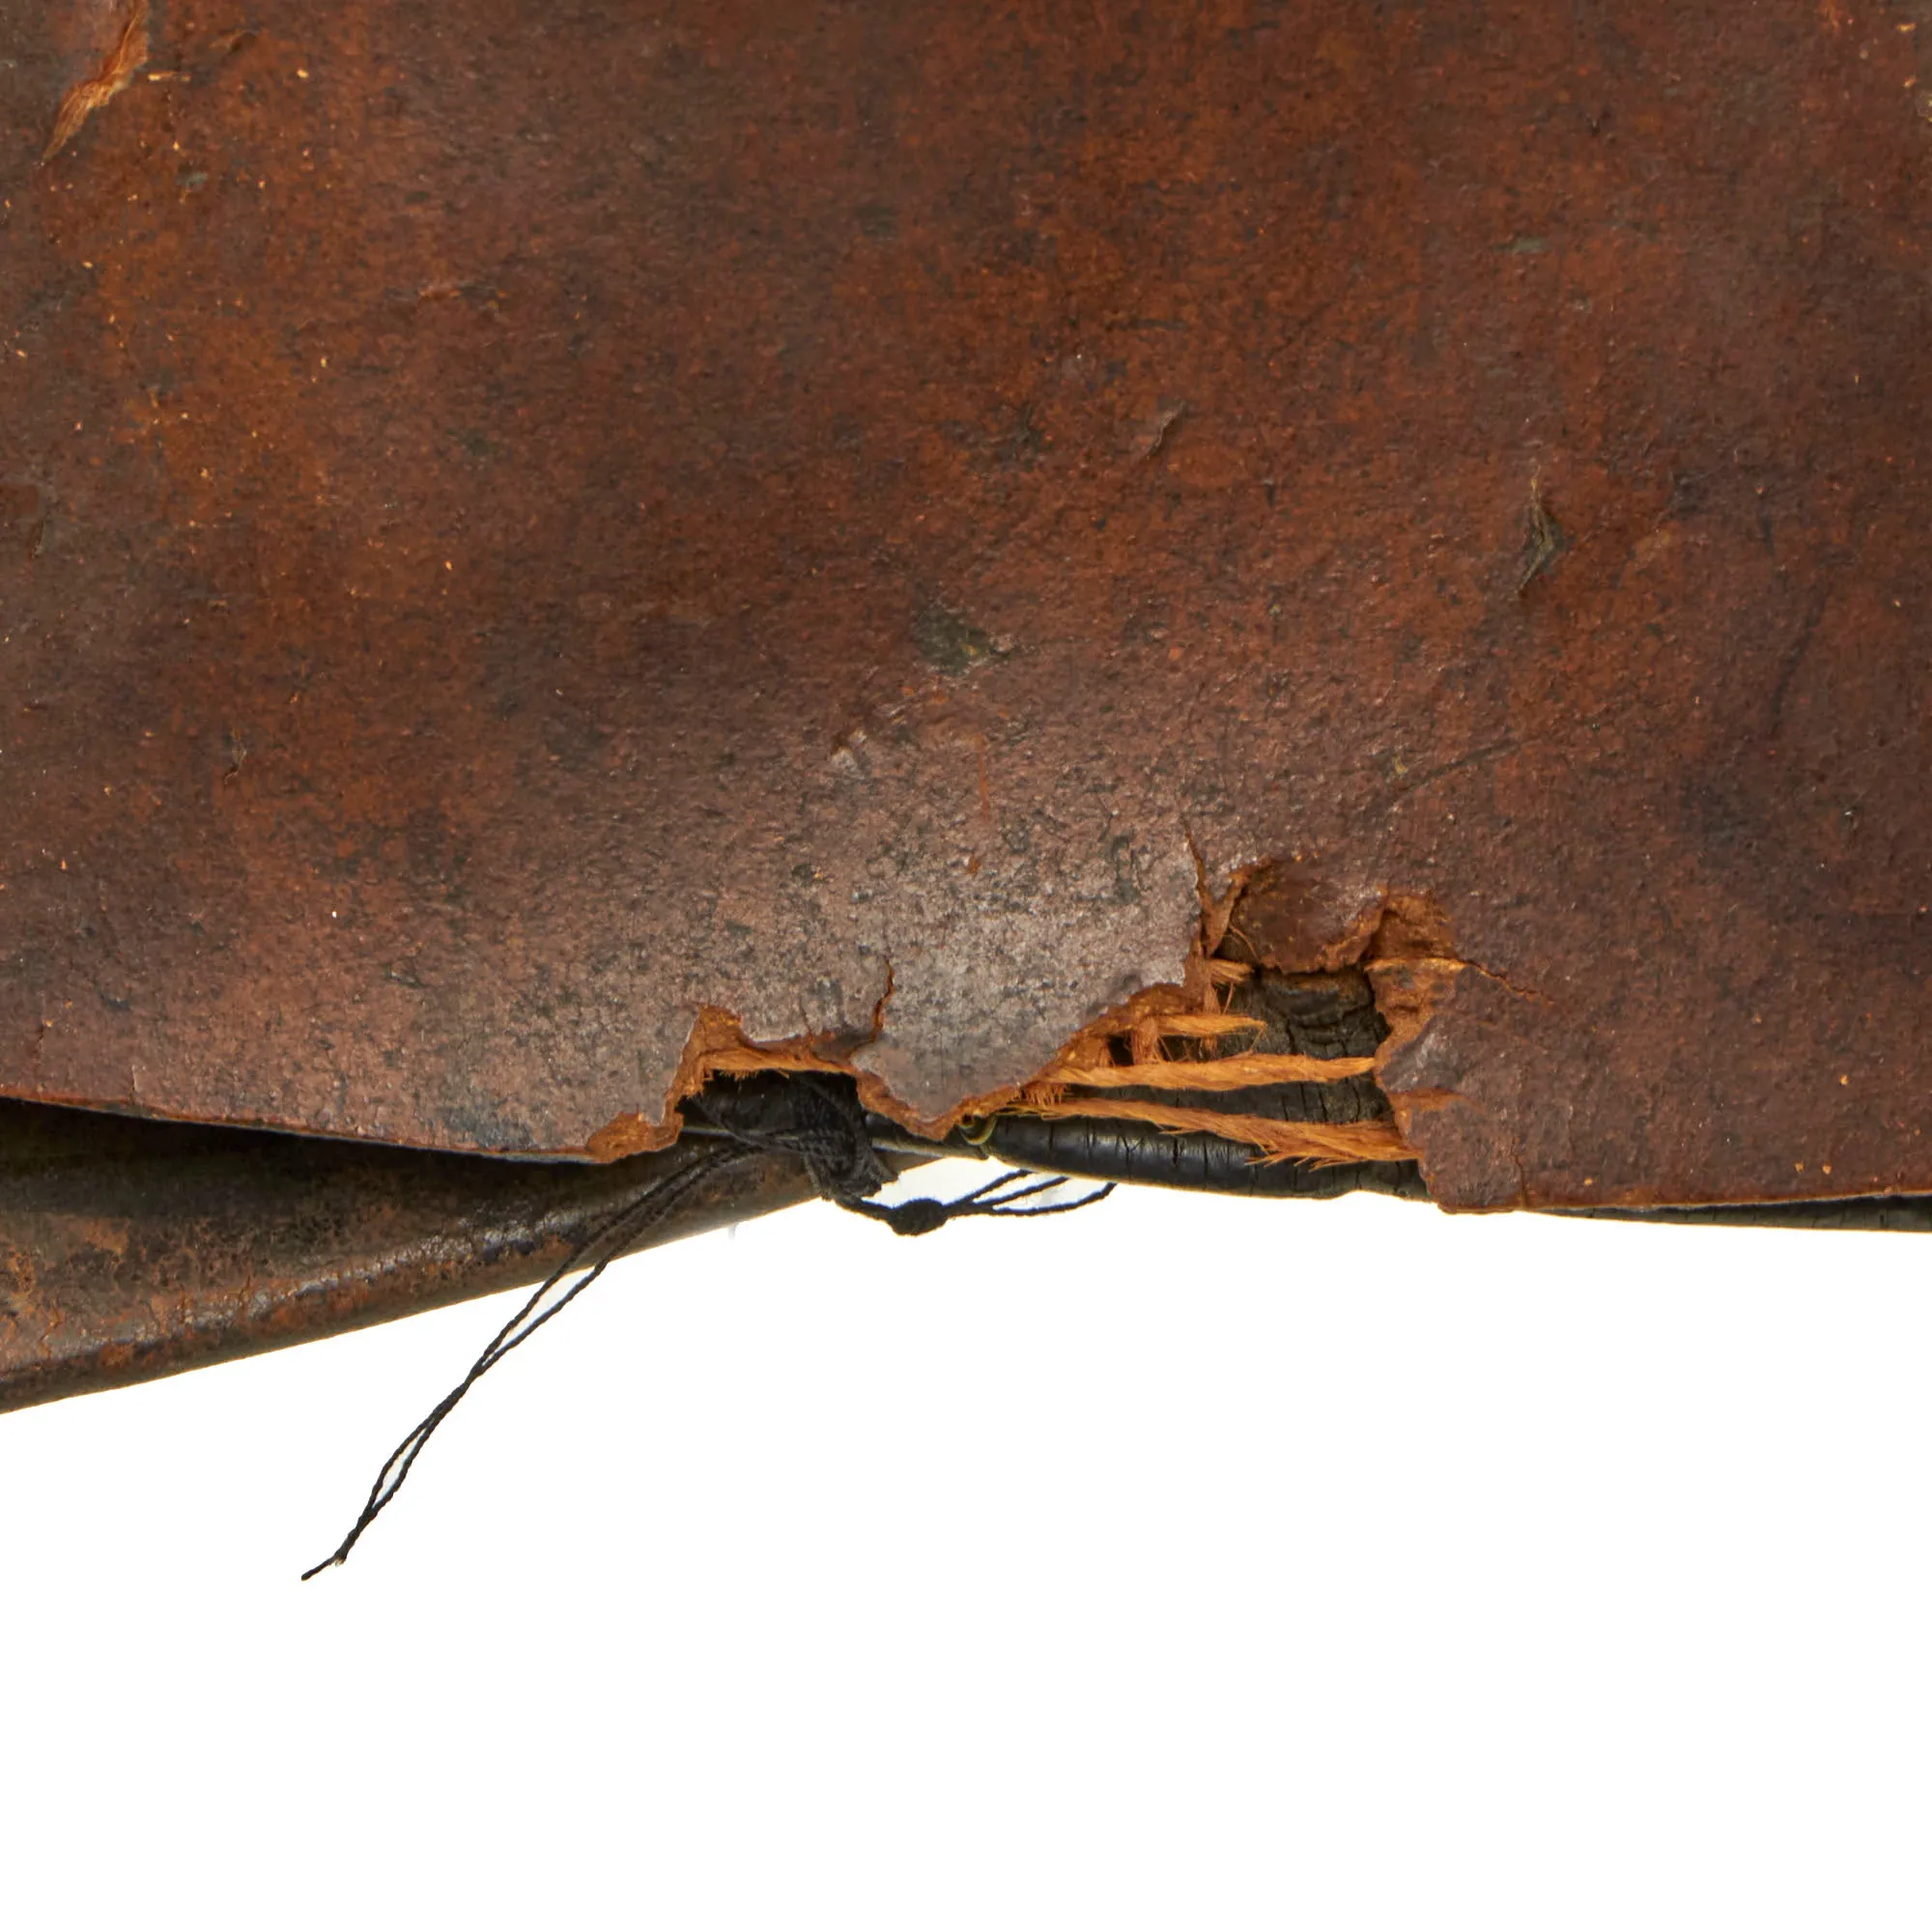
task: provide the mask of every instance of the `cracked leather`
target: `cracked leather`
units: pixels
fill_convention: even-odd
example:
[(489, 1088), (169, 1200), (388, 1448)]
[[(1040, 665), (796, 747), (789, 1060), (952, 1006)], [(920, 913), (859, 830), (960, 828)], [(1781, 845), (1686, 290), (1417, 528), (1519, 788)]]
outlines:
[(455, 1150), (576, 1151), (621, 1115), (662, 1121), (696, 1010), (728, 1009), (752, 1037), (835, 1036), (920, 1119), (1030, 1074), (1098, 1010), (1179, 971), (1208, 884), (1269, 858), (1301, 883), (1280, 967), (1345, 965), (1392, 901), (1426, 902), (1444, 946), (1381, 1077), (1436, 1198), (1456, 1207), (1685, 1204), (1932, 1191), (1932, 628), (1928, 6), (1236, 0), (1226, 6), (782, 0), (328, 0), (272, 16), (231, 0), (170, 0), (145, 25), (146, 63), (43, 160), (66, 100), (123, 45), (127, 15), (104, 0), (0, 0), (0, 1092)]

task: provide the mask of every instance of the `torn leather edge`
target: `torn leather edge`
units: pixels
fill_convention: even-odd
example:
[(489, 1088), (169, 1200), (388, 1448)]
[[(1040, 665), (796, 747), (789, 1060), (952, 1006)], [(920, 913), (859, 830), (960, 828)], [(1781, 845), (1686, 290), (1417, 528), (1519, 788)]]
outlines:
[[(854, 1079), (863, 1104), (923, 1140), (941, 1141), (964, 1124), (1003, 1113), (1135, 1122), (1170, 1133), (1209, 1132), (1249, 1145), (1257, 1161), (1303, 1160), (1323, 1165), (1413, 1160), (1400, 1119), (1344, 1126), (1273, 1122), (1084, 1093), (1087, 1075), (1123, 1038), (1131, 1043), (1133, 1062), (1163, 1068), (1151, 1084), (1181, 1087), (1181, 1067), (1159, 1059), (1162, 1041), (1194, 1034), (1237, 1033), (1252, 1024), (1228, 1014), (1225, 992), (1253, 967), (1222, 956), (1243, 896), (1265, 866), (1236, 867), (1219, 894), (1210, 890), (1206, 867), (1196, 853), (1199, 923), (1177, 981), (1157, 982), (1104, 1009), (1026, 1079), (966, 1097), (944, 1115), (925, 1118), (900, 1101), (883, 1079), (859, 1065), (857, 1056), (881, 1037), (893, 989), (891, 975), (864, 1036), (801, 1035), (764, 1043), (748, 1038), (734, 1015), (719, 1008), (703, 1008), (695, 1021), (661, 1122), (637, 1113), (620, 1115), (592, 1136), (583, 1151), (593, 1159), (610, 1160), (670, 1145), (683, 1127), (682, 1106), (713, 1078), (773, 1072), (835, 1074)], [(1321, 972), (1354, 962), (1390, 922), (1387, 905), (1358, 934), (1344, 934), (1323, 958), (1288, 968), (1272, 958), (1254, 962), (1292, 972)], [(1380, 1069), (1376, 1062), (1310, 1063), (1288, 1071), (1272, 1065), (1254, 1066), (1249, 1084), (1259, 1087), (1288, 1077), (1310, 1081), (1350, 1078)], [(1140, 1086), (1128, 1066), (1092, 1085)], [(1191, 1063), (1232, 1070), (1228, 1059)], [(1238, 1086), (1224, 1074), (1203, 1084)]]

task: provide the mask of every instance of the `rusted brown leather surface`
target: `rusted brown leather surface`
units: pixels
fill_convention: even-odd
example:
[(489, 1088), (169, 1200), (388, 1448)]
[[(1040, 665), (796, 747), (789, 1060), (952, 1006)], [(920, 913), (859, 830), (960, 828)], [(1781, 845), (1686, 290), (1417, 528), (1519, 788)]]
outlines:
[(1176, 973), (1197, 922), (1196, 874), (1283, 861), (1274, 963), (1301, 969), (1359, 953), (1400, 900), (1413, 1037), (1383, 1073), (1437, 1197), (1453, 1205), (1641, 1203), (1932, 1189), (1931, 569), (1926, 352), (1932, 304), (1926, 2), (1655, 6), (1651, 0), (1238, 0), (1144, 5), (811, 0), (332, 0), (270, 12), (219, 0), (156, 6), (143, 67), (43, 161), (67, 99), (126, 40), (120, 0), (0, 0), (0, 1090), (453, 1148), (577, 1150), (617, 1116), (660, 1116), (696, 1009), (728, 1008), (754, 1037), (882, 1032), (860, 1057), (916, 1115), (1025, 1075), (1108, 1002)]

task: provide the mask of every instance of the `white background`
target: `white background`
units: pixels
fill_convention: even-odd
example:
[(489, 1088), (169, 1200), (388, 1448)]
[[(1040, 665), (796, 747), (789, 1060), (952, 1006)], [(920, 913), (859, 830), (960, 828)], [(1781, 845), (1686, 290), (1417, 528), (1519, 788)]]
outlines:
[(296, 1583), (345, 1529), (382, 1456), (468, 1363), (513, 1304), (497, 1299), (173, 1380), (0, 1418), (6, 1663), (0, 1702), (0, 1833), (8, 1926), (1114, 1928), (1922, 1927), (1932, 1918), (1932, 1240), (1447, 1217), (1399, 1203), (1250, 1204), (1142, 1192), (1032, 1227), (963, 1224), (915, 1244), (819, 1206), (651, 1254), (616, 1271), (476, 1389), (347, 1568)]

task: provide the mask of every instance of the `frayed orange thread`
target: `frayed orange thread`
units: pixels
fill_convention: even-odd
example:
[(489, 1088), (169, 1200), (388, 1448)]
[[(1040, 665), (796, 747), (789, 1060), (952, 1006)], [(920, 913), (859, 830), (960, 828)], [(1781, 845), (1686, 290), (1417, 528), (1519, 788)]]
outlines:
[(1405, 1161), (1414, 1157), (1392, 1123), (1383, 1122), (1339, 1124), (1287, 1122), (1148, 1101), (1096, 1098), (1054, 1100), (1023, 1098), (1017, 1105), (1000, 1111), (1051, 1119), (1116, 1119), (1151, 1124), (1173, 1133), (1205, 1132), (1255, 1147), (1264, 1164), (1288, 1160), (1306, 1160), (1318, 1165)]
[(852, 1072), (850, 1065), (831, 1059), (805, 1045), (756, 1046), (749, 1044), (715, 1048), (704, 1053), (698, 1062), (699, 1083), (716, 1075), (745, 1076), (767, 1072), (810, 1072), (836, 1074)]
[(50, 160), (71, 141), (90, 116), (126, 87), (150, 57), (148, 27), (151, 9), (150, 0), (130, 0), (117, 40), (94, 74), (74, 85), (62, 101), (43, 160)]
[(1255, 1032), (1264, 1029), (1264, 1019), (1250, 1015), (1187, 1012), (1154, 1012), (1131, 1021), (1100, 1024), (1089, 1030), (1087, 1037), (1107, 1038), (1129, 1035), (1154, 1041), (1165, 1037), (1187, 1038), (1218, 1038), (1240, 1032)]
[(1351, 1080), (1373, 1074), (1376, 1063), (1371, 1057), (1321, 1058), (1306, 1055), (1251, 1053), (1200, 1061), (1148, 1061), (1129, 1065), (1068, 1065), (1052, 1068), (1045, 1079), (1052, 1084), (1084, 1088), (1169, 1088), (1198, 1091), (1231, 1091), (1283, 1084), (1317, 1084)]

